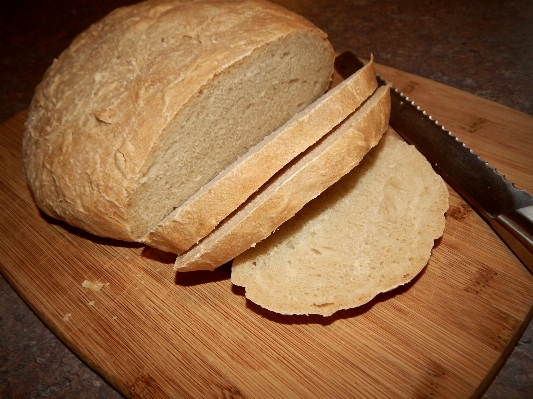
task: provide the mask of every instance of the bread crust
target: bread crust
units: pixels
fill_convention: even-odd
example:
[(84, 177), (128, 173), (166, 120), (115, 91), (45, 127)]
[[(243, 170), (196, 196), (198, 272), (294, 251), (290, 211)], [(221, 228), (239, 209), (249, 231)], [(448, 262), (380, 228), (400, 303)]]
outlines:
[(356, 166), (367, 152), (376, 145), (388, 126), (390, 111), (390, 93), (388, 87), (381, 87), (359, 110), (334, 131), (278, 175), (264, 187), (258, 195), (250, 200), (201, 242), (176, 259), (175, 269), (179, 271), (211, 270), (229, 261), (268, 236), (284, 222), (293, 216), (302, 207)]
[(293, 34), (303, 32), (316, 38), (330, 48), (326, 35), (303, 18), (276, 5), (260, 0), (239, 0), (233, 1), (199, 0), (195, 1), (148, 1), (116, 10), (78, 36), (67, 50), (48, 69), (32, 100), (23, 138), (23, 159), (27, 181), (38, 205), (45, 213), (97, 235), (131, 241), (141, 238), (132, 236), (131, 197), (142, 187), (148, 171), (157, 160), (151, 158), (168, 126), (179, 112), (224, 71), (235, 67), (252, 54), (271, 43)]
[(377, 87), (373, 58), (362, 69), (303, 110), (249, 151), (224, 171), (216, 178), (166, 218), (142, 240), (146, 244), (165, 251), (181, 254), (197, 243), (209, 233), (224, 219), (290, 161), (312, 145), (341, 122), (367, 99)]

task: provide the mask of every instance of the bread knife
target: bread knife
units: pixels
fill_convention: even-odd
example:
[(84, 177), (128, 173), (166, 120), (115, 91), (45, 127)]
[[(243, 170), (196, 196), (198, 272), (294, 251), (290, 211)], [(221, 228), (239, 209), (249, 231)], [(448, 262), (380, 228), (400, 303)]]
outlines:
[[(526, 191), (518, 189), (482, 159), (400, 91), (391, 86), (391, 105), (390, 126), (409, 143), (413, 145), (423, 154), (433, 167), (448, 183), (455, 190), (468, 202), (473, 209), (481, 215), (527, 268), (533, 274), (533, 197)], [(335, 70), (345, 79), (364, 65), (351, 51), (340, 53), (335, 62)], [(378, 85), (385, 85), (386, 81), (377, 74)]]

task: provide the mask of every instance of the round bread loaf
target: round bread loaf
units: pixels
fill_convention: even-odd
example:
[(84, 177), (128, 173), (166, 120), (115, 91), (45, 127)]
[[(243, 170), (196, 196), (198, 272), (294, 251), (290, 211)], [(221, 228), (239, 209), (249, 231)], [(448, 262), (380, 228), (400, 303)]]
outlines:
[(268, 2), (258, 0), (212, 1), (149, 1), (116, 10), (81, 34), (47, 71), (32, 100), (23, 140), (23, 158), (27, 180), (39, 207), (46, 213), (97, 235), (126, 240), (139, 240), (176, 208), (259, 141), (320, 96), (327, 88), (332, 74), (333, 52), (325, 34), (301, 17)]
[(392, 137), (384, 136), (380, 143), (366, 155), (361, 164), (314, 200), (310, 202), (269, 237), (233, 260), (231, 280), (233, 284), (246, 287), (246, 297), (262, 307), (283, 314), (319, 314), (328, 316), (339, 310), (363, 305), (382, 292), (388, 291), (413, 279), (428, 262), (435, 240), (442, 235), (445, 224), (444, 214), (448, 208), (448, 190), (441, 177), (435, 173), (425, 158), (412, 146)]

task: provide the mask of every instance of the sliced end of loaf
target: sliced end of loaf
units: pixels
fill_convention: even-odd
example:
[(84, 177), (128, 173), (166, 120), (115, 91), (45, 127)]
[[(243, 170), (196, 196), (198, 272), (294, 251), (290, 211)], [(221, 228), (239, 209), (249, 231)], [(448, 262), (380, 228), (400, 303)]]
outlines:
[[(292, 116), (323, 94), (330, 81), (332, 56), (331, 49), (312, 31), (295, 31), (253, 50), (251, 54), (215, 76), (176, 116), (165, 130), (160, 143), (147, 161), (148, 166), (142, 182), (131, 199), (127, 218), (131, 221), (130, 230), (134, 238), (141, 239), (175, 209), (180, 207), (186, 200), (270, 133), (275, 130)], [(234, 185), (233, 190), (242, 190), (238, 185)]]
[(180, 254), (201, 240), (269, 179), (294, 158), (329, 132), (365, 101), (377, 87), (373, 62), (371, 61), (356, 73), (295, 115), (281, 127), (269, 135), (197, 192), (181, 206), (176, 209), (150, 232), (142, 241), (147, 244), (166, 251)]

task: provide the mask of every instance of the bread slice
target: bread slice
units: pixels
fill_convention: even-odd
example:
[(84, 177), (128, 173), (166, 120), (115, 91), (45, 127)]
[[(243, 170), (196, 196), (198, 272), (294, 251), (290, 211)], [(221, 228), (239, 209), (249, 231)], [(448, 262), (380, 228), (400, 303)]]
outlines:
[(231, 280), (233, 284), (246, 287), (246, 298), (267, 309), (284, 314), (319, 314), (328, 316), (341, 309), (356, 307), (369, 301), (379, 293), (388, 291), (413, 279), (427, 264), (435, 240), (442, 235), (445, 224), (444, 214), (448, 207), (448, 191), (442, 179), (436, 174), (423, 156), (412, 146), (392, 137), (384, 136), (380, 144), (367, 154), (360, 165), (316, 199), (308, 204), (269, 238), (233, 260)]
[(251, 149), (190, 198), (182, 205), (178, 207), (142, 240), (145, 244), (170, 252), (180, 254), (198, 242), (214, 229), (220, 222), (236, 209), (252, 194), (288, 163), (340, 123), (366, 100), (377, 87), (373, 61), (372, 59), (363, 68), (318, 99)]
[(388, 87), (381, 87), (362, 107), (337, 128), (273, 178), (260, 192), (226, 220), (200, 243), (176, 258), (175, 267), (177, 271), (204, 270), (211, 270), (230, 260), (269, 235), (284, 222), (290, 218), (304, 205), (352, 169), (379, 140), (388, 126), (390, 107), (390, 95)]
[(165, 217), (257, 143), (323, 94), (328, 87), (333, 69), (333, 50), (324, 33), (303, 18), (279, 6), (260, 0), (160, 0), (143, 2), (116, 10), (81, 34), (47, 71), (32, 100), (23, 140), (23, 153), (26, 177), (38, 205), (45, 213), (98, 235), (125, 240), (140, 240)]

